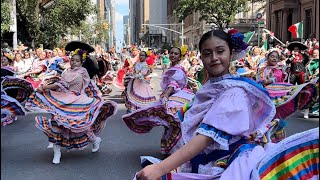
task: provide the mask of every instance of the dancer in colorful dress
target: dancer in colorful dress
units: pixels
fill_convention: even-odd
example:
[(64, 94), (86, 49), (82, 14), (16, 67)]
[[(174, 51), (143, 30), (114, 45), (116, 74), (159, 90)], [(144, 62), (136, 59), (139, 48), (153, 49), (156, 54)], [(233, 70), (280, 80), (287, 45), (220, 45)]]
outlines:
[(150, 67), (146, 62), (147, 54), (145, 51), (141, 51), (140, 54), (139, 62), (136, 62), (134, 66), (133, 67), (133, 72), (131, 75), (131, 79), (126, 87), (126, 91), (125, 106), (126, 106), (128, 110), (127, 112), (131, 112), (138, 109), (142, 108), (152, 103), (156, 102), (156, 98), (154, 94), (150, 85), (150, 77), (148, 77), (152, 72), (151, 68)]
[(120, 89), (124, 90), (125, 88), (124, 83), (125, 75), (132, 72), (132, 68), (134, 64), (138, 61), (139, 57), (139, 50), (137, 48), (133, 48), (132, 51), (131, 57), (129, 57), (126, 59), (122, 68), (118, 70), (117, 77), (115, 85), (117, 87)]
[(160, 85), (163, 91), (163, 92), (160, 96), (160, 100), (154, 103), (147, 107), (139, 109), (129, 114), (127, 114), (122, 117), (125, 124), (133, 131), (139, 133), (148, 133), (155, 126), (164, 126), (165, 128), (161, 142), (161, 152), (165, 154), (169, 154), (174, 151), (174, 147), (180, 137), (180, 123), (179, 116), (177, 113), (180, 108), (186, 103), (191, 101), (194, 96), (193, 92), (189, 89), (187, 89), (187, 75), (183, 67), (179, 64), (181, 61), (181, 56), (182, 56), (180, 48), (175, 47), (170, 50), (169, 56), (171, 63), (171, 67), (164, 72)]
[(26, 113), (24, 107), (15, 99), (7, 95), (5, 91), (4, 91), (1, 86), (1, 125), (4, 126), (8, 125), (12, 123), (17, 120), (17, 116), (24, 116)]
[(104, 129), (107, 118), (116, 113), (116, 103), (111, 101), (107, 102), (104, 102), (100, 95), (100, 93), (94, 82), (90, 80), (89, 74), (86, 69), (82, 67), (85, 56), (84, 51), (78, 49), (72, 57), (70, 61), (70, 68), (64, 71), (61, 76), (61, 80), (51, 85), (43, 85), (38, 88), (36, 93), (32, 94), (26, 104), (26, 108), (33, 111), (43, 111), (51, 113), (52, 117), (48, 119), (46, 117), (38, 116), (35, 118), (36, 122), (36, 126), (48, 136), (49, 142), (53, 143), (54, 158), (52, 162), (56, 164), (60, 163), (61, 154), (60, 147), (64, 147), (67, 149), (83, 149), (91, 142), (93, 145), (92, 153), (98, 151), (101, 140), (101, 138), (96, 136)]
[(283, 82), (287, 79), (288, 75), (286, 72), (286, 67), (284, 67), (281, 69), (278, 65), (280, 57), (278, 50), (274, 49), (275, 50), (270, 50), (270, 51), (266, 56), (267, 61), (267, 65), (263, 67), (258, 69), (256, 76), (256, 81), (260, 83), (264, 86), (277, 82)]
[[(263, 147), (259, 145), (264, 133), (268, 131), (266, 127), (271, 122), (275, 114), (275, 107), (273, 103), (269, 98), (267, 92), (256, 83), (246, 78), (233, 78), (229, 73), (229, 66), (234, 52), (240, 52), (246, 49), (247, 45), (243, 42), (244, 36), (232, 28), (226, 32), (219, 30), (212, 30), (204, 34), (199, 43), (203, 64), (209, 75), (209, 79), (197, 93), (193, 101), (189, 110), (185, 112), (183, 121), (181, 124), (182, 135), (180, 142), (182, 145), (180, 149), (160, 163), (147, 166), (136, 175), (137, 179), (151, 180), (160, 178), (175, 169), (179, 167), (178, 172), (196, 174), (185, 174), (184, 179), (242, 179), (249, 179), (251, 172), (264, 152)], [(174, 173), (171, 173), (173, 179), (175, 179)], [(242, 151), (240, 154), (237, 150)]]
[(299, 85), (295, 85), (285, 82), (287, 78), (286, 68), (285, 66), (281, 68), (278, 65), (280, 58), (280, 53), (276, 50), (272, 50), (266, 55), (267, 61), (267, 65), (264, 67), (259, 69), (256, 77), (258, 82), (264, 86), (268, 90), (270, 97), (274, 103), (277, 109), (277, 113), (276, 118), (284, 119), (292, 114), (297, 111), (305, 107), (310, 105), (314, 103), (314, 98), (318, 92), (316, 86), (315, 82), (310, 82)]
[(1, 56), (1, 125), (4, 126), (12, 123), (17, 120), (17, 116), (22, 116), (26, 114), (25, 110), (22, 104), (20, 103), (24, 103), (27, 98), (33, 91), (33, 89), (30, 83), (26, 82), (24, 79), (16, 78), (16, 74), (11, 65), (10, 67), (10, 62), (8, 58), (4, 56)]

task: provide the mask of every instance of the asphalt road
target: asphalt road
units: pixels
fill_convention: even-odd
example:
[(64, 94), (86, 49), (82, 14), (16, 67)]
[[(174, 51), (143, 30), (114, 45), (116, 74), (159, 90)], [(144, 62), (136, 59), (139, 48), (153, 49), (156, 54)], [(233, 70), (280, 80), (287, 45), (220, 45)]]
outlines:
[[(74, 151), (68, 152), (63, 149), (62, 154), (61, 163), (57, 165), (52, 164), (53, 150), (46, 148), (48, 144), (47, 137), (39, 130), (35, 126), (34, 117), (39, 114), (31, 113), (24, 117), (19, 117), (17, 121), (10, 125), (1, 128), (1, 179), (6, 180), (70, 180), (74, 179), (93, 180), (131, 180), (136, 172), (140, 170), (140, 155), (148, 155), (160, 158), (165, 158), (160, 153), (160, 140), (162, 128), (155, 128), (148, 134), (136, 134), (130, 131), (122, 122), (121, 117), (126, 111), (123, 103), (119, 96), (121, 92), (115, 89), (106, 99), (114, 100), (119, 103), (119, 109), (117, 114), (108, 120), (106, 127), (100, 136), (102, 140), (98, 153), (91, 153), (92, 145), (82, 151)], [(304, 119), (302, 114), (298, 112), (288, 119), (287, 134), (289, 135), (316, 127), (320, 127), (318, 118)], [(159, 76), (154, 78), (152, 83), (156, 93), (160, 95), (159, 80)], [(155, 72), (161, 74), (160, 70)]]

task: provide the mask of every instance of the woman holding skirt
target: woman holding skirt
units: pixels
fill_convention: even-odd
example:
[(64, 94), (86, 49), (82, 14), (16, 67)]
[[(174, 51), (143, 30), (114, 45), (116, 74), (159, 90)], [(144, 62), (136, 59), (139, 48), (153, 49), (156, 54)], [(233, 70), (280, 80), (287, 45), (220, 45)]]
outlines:
[(27, 109), (35, 111), (43, 111), (48, 112), (53, 115), (50, 119), (40, 116), (35, 117), (37, 127), (41, 130), (48, 136), (49, 142), (53, 143), (54, 158), (52, 162), (56, 164), (60, 163), (61, 153), (60, 148), (64, 147), (69, 150), (74, 149), (84, 149), (89, 143), (93, 143), (92, 153), (98, 151), (101, 140), (101, 138), (97, 136), (105, 126), (107, 118), (115, 114), (116, 112), (116, 103), (110, 101), (108, 102), (104, 102), (97, 87), (96, 87), (94, 82), (91, 82), (87, 71), (82, 65), (86, 55), (82, 50), (77, 49), (72, 57), (70, 61), (70, 67), (63, 72), (59, 81), (53, 84), (40, 86), (35, 93), (31, 95), (26, 105)]
[(165, 154), (169, 154), (175, 150), (175, 146), (181, 136), (180, 120), (177, 112), (181, 108), (187, 103), (191, 101), (194, 96), (193, 92), (189, 89), (187, 89), (187, 75), (183, 68), (180, 64), (181, 58), (181, 52), (180, 48), (171, 48), (169, 56), (171, 63), (171, 67), (164, 72), (160, 85), (164, 92), (160, 96), (160, 100), (154, 103), (149, 106), (139, 109), (129, 114), (127, 114), (122, 117), (124, 122), (128, 127), (128, 128), (137, 133), (146, 133), (150, 132), (153, 127), (158, 126), (164, 126), (164, 132), (161, 141), (161, 152)]
[(140, 54), (140, 61), (136, 62), (133, 68), (133, 72), (131, 76), (131, 78), (127, 86), (126, 87), (126, 92), (125, 105), (128, 109), (128, 113), (146, 106), (152, 103), (156, 102), (156, 98), (154, 94), (150, 85), (150, 78), (148, 77), (152, 72), (151, 68), (150, 67), (146, 62), (147, 53), (145, 51), (141, 51)]

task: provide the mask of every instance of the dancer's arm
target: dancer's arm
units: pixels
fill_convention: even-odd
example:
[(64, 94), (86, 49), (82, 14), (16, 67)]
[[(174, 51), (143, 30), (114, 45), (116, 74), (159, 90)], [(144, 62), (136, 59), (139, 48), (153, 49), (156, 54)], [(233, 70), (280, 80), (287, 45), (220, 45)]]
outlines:
[(41, 93), (45, 90), (54, 90), (59, 88), (59, 86), (55, 84), (52, 84), (48, 85), (42, 85), (36, 90)]
[(174, 92), (174, 88), (173, 87), (169, 87), (159, 96), (162, 98), (169, 98), (170, 95)]
[(137, 173), (137, 179), (141, 179), (154, 180), (158, 179), (165, 174), (169, 173), (169, 172), (187, 162), (197, 155), (213, 142), (213, 139), (209, 137), (199, 134), (198, 134), (190, 141), (180, 149), (170, 156), (163, 161), (158, 164), (151, 165), (144, 168), (144, 169)]

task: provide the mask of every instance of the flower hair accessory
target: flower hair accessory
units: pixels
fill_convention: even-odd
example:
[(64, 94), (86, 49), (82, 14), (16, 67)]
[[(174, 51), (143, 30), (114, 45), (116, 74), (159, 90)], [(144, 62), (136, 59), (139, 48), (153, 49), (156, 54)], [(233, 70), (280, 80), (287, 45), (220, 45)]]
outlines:
[(181, 55), (184, 56), (185, 56), (188, 50), (188, 46), (186, 45), (182, 45), (180, 49), (181, 51)]
[(73, 55), (77, 55), (82, 56), (83, 60), (87, 59), (86, 58), (86, 54), (83, 50), (78, 48), (78, 49), (75, 50), (73, 54)]
[(236, 60), (244, 58), (246, 55), (246, 51), (248, 47), (248, 45), (245, 41), (244, 43), (244, 35), (237, 30), (235, 29), (225, 29), (224, 31), (229, 35), (230, 35), (232, 41), (232, 45), (235, 52), (234, 55), (234, 60)]
[(236, 52), (241, 52), (242, 50), (246, 50), (248, 46), (248, 44), (244, 42), (244, 38), (245, 38), (243, 34), (239, 32), (235, 29), (226, 29), (225, 32), (227, 33), (231, 36), (233, 48)]

